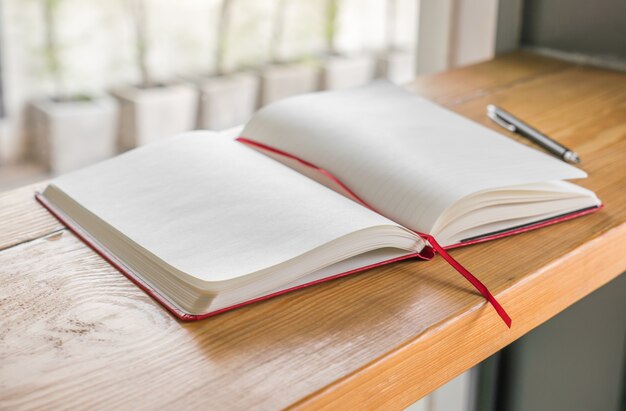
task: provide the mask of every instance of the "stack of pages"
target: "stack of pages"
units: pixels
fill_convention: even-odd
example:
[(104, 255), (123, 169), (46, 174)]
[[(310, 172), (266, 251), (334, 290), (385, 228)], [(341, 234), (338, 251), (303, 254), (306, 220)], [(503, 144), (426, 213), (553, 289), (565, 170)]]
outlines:
[(191, 132), (143, 147), (98, 164), (53, 180), (38, 199), (74, 232), (130, 278), (182, 319), (196, 319), (306, 285), (400, 259), (433, 255), (427, 238), (434, 238), (444, 249), (469, 244), (534, 228), (596, 210), (602, 205), (593, 192), (564, 180), (585, 178), (583, 171), (457, 115), (400, 88), (383, 82), (362, 88), (311, 94), (285, 99), (261, 109), (242, 130), (237, 140), (208, 132)]

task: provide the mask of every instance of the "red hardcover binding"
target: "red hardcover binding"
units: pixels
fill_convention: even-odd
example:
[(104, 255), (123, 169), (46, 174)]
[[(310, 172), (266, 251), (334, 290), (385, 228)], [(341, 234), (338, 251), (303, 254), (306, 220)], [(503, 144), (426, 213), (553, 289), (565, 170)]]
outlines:
[[(448, 253), (447, 249), (473, 244), (523, 232), (583, 215), (599, 210), (602, 206), (578, 211), (551, 219), (527, 225), (502, 232), (492, 234), (444, 247), (440, 245), (432, 235), (424, 233), (415, 232), (420, 236), (432, 247), (432, 251), (440, 254), (452, 267), (469, 281), (493, 307), (508, 327), (511, 328), (512, 320), (508, 314), (484, 284)], [(347, 196), (377, 213), (379, 211), (363, 200), (346, 185), (330, 172), (318, 166), (292, 154), (262, 143), (241, 136), (235, 139), (271, 156), (275, 155), (295, 161), (311, 169), (336, 186)]]
[[(293, 291), (324, 282), (343, 277), (376, 267), (411, 258), (431, 260), (437, 251), (458, 271), (467, 278), (494, 307), (509, 328), (511, 324), (511, 319), (485, 286), (447, 253), (445, 250), (478, 243), (521, 233), (571, 219), (597, 211), (604, 206), (582, 210), (500, 233), (474, 239), (445, 247), (441, 247), (431, 235), (417, 233), (429, 242), (432, 247), (425, 247), (421, 253), (415, 253), (340, 273), (321, 279), (269, 294), (214, 311), (202, 314), (192, 314), (187, 312), (158, 291), (120, 260), (112, 254), (65, 214), (56, 208), (44, 197), (39, 193), (35, 193), (36, 200), (80, 239), (125, 276), (179, 319), (185, 321), (196, 321)], [(329, 172), (299, 158), (268, 146), (239, 136), (237, 140), (261, 150), (288, 157), (318, 171), (344, 189), (348, 195), (366, 207), (371, 208), (338, 179)]]
[(185, 321), (196, 321), (257, 302), (272, 298), (276, 296), (334, 279), (343, 277), (372, 268), (412, 258), (428, 260), (435, 255), (430, 248), (426, 248), (420, 253), (406, 255), (341, 273), (294, 287), (269, 294), (211, 312), (202, 314), (192, 314), (187, 312), (165, 296), (160, 293), (136, 273), (101, 245), (77, 224), (62, 212), (54, 207), (47, 199), (37, 192), (34, 197), (44, 207), (60, 222), (88, 246), (150, 296), (157, 301), (179, 319)]

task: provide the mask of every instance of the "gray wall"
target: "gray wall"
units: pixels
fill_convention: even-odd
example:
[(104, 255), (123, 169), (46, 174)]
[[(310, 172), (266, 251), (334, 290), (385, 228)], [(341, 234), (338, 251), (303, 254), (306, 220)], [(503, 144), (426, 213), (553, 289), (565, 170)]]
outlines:
[(520, 45), (522, 18), (523, 0), (499, 0), (498, 4), (497, 21), (497, 27), (495, 47), (496, 54), (500, 54), (510, 52), (518, 49)]
[[(533, 46), (594, 55), (605, 55), (626, 58), (626, 0), (524, 0), (523, 4), (522, 19), (521, 42), (523, 46)], [(506, 9), (508, 3), (517, 2), (514, 0), (500, 0)]]
[(562, 411), (582, 411), (593, 410), (614, 411), (625, 410), (624, 383), (626, 360), (626, 272), (619, 277), (521, 338), (505, 349), (500, 356), (501, 370), (499, 377), (501, 396), (495, 409), (509, 411), (530, 411), (539, 410)]

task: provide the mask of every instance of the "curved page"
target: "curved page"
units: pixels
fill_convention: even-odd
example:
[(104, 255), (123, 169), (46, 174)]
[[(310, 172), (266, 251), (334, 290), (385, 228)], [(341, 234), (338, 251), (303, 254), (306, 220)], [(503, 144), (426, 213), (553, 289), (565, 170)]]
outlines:
[(92, 213), (121, 232), (139, 247), (143, 247), (169, 265), (201, 280), (222, 281), (252, 273), (286, 261), (340, 237), (371, 227), (398, 225), (242, 144), (207, 133), (196, 132), (184, 135), (138, 149), (88, 168), (55, 179), (52, 184)]
[(355, 89), (317, 93), (285, 99), (261, 109), (244, 128), (241, 136), (289, 153), (329, 171), (367, 203), (386, 216), (416, 231), (429, 233), (439, 215), (458, 200), (470, 194), (496, 188), (554, 180), (581, 178), (587, 176), (584, 172), (550, 156), (525, 146), (389, 83), (380, 82), (369, 86)]

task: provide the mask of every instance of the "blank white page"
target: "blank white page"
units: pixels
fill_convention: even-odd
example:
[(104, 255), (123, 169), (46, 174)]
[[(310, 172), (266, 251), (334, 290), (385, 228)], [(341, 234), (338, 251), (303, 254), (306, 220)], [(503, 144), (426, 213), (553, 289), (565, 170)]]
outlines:
[(389, 218), (417, 231), (429, 232), (438, 217), (445, 209), (464, 196), (484, 190), (521, 184), (587, 177), (584, 172), (546, 154), (525, 146), (400, 88), (385, 82), (379, 82), (369, 86), (355, 89), (317, 93), (285, 99), (261, 109), (244, 128), (242, 136), (293, 154), (331, 172), (367, 203)]
[(209, 281), (220, 281), (259, 271), (295, 257), (337, 238), (368, 227), (396, 224), (244, 145), (206, 132), (197, 132), (183, 135), (143, 147), (85, 169), (54, 179), (53, 184), (81, 205), (171, 266), (197, 278)]

